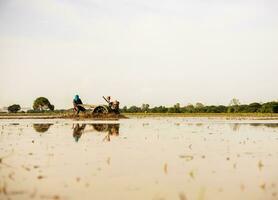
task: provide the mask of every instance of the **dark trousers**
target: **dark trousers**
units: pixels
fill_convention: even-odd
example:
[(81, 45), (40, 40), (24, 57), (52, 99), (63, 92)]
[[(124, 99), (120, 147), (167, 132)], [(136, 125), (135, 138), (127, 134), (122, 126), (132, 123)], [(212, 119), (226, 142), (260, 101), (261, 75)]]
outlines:
[(77, 113), (78, 115), (80, 111), (84, 112), (86, 109), (83, 107), (78, 105), (74, 107), (74, 109)]

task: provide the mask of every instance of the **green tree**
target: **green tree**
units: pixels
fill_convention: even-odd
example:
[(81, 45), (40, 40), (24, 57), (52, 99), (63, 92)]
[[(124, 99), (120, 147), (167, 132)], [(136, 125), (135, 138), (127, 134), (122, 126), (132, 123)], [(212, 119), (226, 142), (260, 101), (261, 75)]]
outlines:
[(200, 112), (201, 113), (205, 112), (205, 107), (202, 103), (198, 102), (195, 104), (194, 110), (195, 108), (195, 112)]
[(230, 101), (228, 111), (230, 113), (235, 113), (239, 112), (240, 108), (240, 101), (238, 99), (234, 98)]
[(127, 106), (124, 106), (121, 110), (121, 112), (126, 113), (128, 109)]
[(131, 106), (128, 110), (128, 112), (133, 113), (137, 113), (141, 112), (141, 108), (136, 106)]
[(176, 103), (174, 106), (169, 108), (168, 111), (170, 113), (180, 113), (181, 111), (180, 103)]
[(194, 106), (192, 104), (188, 104), (185, 108), (185, 112), (192, 113), (195, 111)]
[(155, 113), (164, 113), (168, 112), (168, 108), (164, 107), (166, 106), (162, 106), (156, 107), (158, 106), (155, 107), (150, 109), (150, 112)]
[(248, 109), (248, 105), (244, 104), (237, 106), (237, 108), (236, 112), (241, 113), (246, 113)]
[(195, 104), (195, 108), (203, 108), (204, 106), (202, 103), (198, 102)]
[(262, 107), (261, 104), (254, 102), (256, 103), (252, 103), (247, 106), (245, 110), (245, 112), (250, 112), (251, 113), (258, 112), (261, 107)]
[(15, 113), (19, 111), (21, 109), (20, 105), (16, 104), (14, 104), (8, 107), (8, 111), (11, 113)]
[(218, 105), (220, 106), (207, 106), (203, 109), (205, 109), (207, 113), (223, 113), (227, 112), (227, 107), (222, 105)]
[(262, 104), (261, 108), (260, 108), (259, 112), (266, 113), (278, 113), (278, 102), (269, 102)]
[(49, 110), (54, 111), (55, 106), (52, 104), (49, 105)]
[(143, 112), (148, 112), (149, 110), (149, 106), (150, 108), (149, 104), (142, 104), (141, 109)]
[(52, 111), (54, 110), (54, 105), (51, 104), (47, 98), (43, 97), (39, 97), (34, 101), (33, 105), (33, 109), (37, 111), (41, 111), (48, 110), (48, 109)]

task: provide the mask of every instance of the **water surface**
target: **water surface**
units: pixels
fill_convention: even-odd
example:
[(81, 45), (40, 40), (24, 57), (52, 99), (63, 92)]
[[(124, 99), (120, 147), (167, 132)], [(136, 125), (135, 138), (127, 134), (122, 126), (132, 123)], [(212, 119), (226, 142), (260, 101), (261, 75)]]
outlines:
[(199, 118), (134, 118), (108, 122), (60, 120), (0, 120), (0, 199), (118, 199), (122, 200), (139, 199), (218, 200), (228, 199), (257, 200), (278, 199), (278, 121), (230, 120)]

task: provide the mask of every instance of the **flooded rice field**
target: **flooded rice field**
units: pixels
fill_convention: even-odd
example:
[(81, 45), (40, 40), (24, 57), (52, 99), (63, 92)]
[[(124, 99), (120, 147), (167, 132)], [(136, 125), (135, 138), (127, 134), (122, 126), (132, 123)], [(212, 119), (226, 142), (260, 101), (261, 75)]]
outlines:
[(108, 122), (61, 120), (39, 120), (31, 119), (15, 120), (0, 120), (0, 199), (16, 199), (20, 200), (29, 199), (72, 199), (76, 200), (85, 199), (95, 199), (108, 200), (112, 199), (127, 200), (143, 199), (164, 200), (232, 200), (236, 199), (249, 200), (267, 200), (278, 199), (278, 121), (258, 120), (233, 120), (198, 118), (160, 118), (134, 118)]

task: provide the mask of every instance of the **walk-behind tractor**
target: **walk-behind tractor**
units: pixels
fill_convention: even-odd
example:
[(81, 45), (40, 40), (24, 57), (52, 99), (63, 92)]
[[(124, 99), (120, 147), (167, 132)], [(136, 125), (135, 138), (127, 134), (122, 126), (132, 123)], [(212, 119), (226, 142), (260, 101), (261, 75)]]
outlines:
[(119, 101), (110, 102), (109, 100), (104, 97), (103, 96), (104, 100), (109, 104), (107, 105), (95, 105), (87, 104), (83, 104), (77, 105), (83, 107), (85, 109), (87, 109), (92, 110), (92, 114), (120, 114), (119, 107)]

